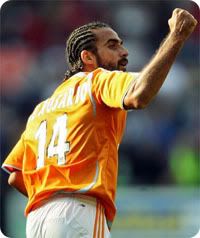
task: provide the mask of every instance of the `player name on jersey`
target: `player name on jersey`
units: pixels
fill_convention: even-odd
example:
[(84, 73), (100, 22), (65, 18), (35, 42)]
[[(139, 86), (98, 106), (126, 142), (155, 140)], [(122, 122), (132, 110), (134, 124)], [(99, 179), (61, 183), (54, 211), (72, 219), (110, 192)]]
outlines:
[(35, 117), (42, 116), (43, 114), (52, 112), (58, 109), (62, 109), (63, 108), (72, 106), (81, 102), (83, 103), (86, 99), (86, 96), (91, 94), (91, 86), (88, 80), (87, 82), (85, 82), (78, 87), (76, 93), (74, 87), (69, 87), (65, 88), (65, 92), (63, 93), (58, 94), (54, 95), (41, 103), (36, 107), (33, 113), (30, 117), (29, 120), (33, 120)]

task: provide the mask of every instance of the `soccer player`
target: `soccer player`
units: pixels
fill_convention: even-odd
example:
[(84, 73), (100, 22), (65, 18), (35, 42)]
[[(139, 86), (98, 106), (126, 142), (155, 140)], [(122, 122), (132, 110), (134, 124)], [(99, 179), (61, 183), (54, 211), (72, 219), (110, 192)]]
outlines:
[(118, 149), (124, 129), (128, 109), (140, 109), (146, 107), (160, 89), (178, 53), (196, 26), (197, 22), (191, 14), (181, 9), (175, 9), (169, 21), (169, 33), (155, 55), (144, 69), (139, 74), (126, 72), (128, 52), (124, 47), (122, 42), (117, 33), (106, 24), (99, 22), (90, 23), (74, 30), (68, 38), (66, 51), (69, 68), (65, 79), (49, 98), (37, 105), (27, 121), (26, 128), (18, 142), (1, 166), (11, 174), (7, 182), (29, 198), (25, 211), (27, 218), (26, 232), (27, 238), (76, 238), (80, 237), (97, 238), (110, 237), (110, 228), (116, 213), (115, 200), (118, 165)]

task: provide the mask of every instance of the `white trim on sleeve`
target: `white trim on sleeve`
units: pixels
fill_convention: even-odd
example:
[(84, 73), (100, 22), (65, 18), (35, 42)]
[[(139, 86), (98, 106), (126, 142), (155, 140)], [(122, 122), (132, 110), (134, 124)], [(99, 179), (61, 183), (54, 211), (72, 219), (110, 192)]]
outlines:
[(124, 99), (126, 95), (132, 84), (133, 80), (136, 80), (139, 76), (140, 73), (136, 72), (130, 72), (128, 73), (132, 74), (133, 78), (127, 88), (127, 89), (124, 94), (122, 98), (121, 104), (121, 108), (124, 110), (128, 111), (132, 111), (134, 109), (128, 109), (128, 110), (124, 108)]
[(15, 170), (21, 171), (21, 168), (16, 167), (16, 166), (5, 164), (3, 164), (1, 168), (6, 172), (9, 174), (13, 173), (11, 172), (13, 171), (9, 170), (9, 168), (13, 168)]

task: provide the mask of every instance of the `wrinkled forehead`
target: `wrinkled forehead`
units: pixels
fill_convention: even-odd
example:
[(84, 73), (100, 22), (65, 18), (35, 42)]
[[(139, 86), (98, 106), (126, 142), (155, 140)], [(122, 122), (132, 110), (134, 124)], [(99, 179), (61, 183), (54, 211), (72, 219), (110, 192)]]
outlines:
[(96, 46), (101, 46), (105, 45), (111, 41), (115, 41), (121, 43), (122, 41), (119, 37), (118, 35), (113, 29), (105, 27), (106, 28), (93, 29), (92, 32), (95, 33), (96, 37)]

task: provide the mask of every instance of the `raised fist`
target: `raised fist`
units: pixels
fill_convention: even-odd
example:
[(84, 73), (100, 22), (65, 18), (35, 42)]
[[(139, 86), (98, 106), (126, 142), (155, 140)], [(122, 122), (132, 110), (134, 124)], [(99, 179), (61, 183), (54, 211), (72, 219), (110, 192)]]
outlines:
[(171, 34), (172, 33), (174, 33), (179, 37), (184, 40), (186, 40), (194, 30), (197, 24), (197, 20), (187, 11), (179, 8), (176, 8), (173, 12), (171, 17), (168, 22)]

